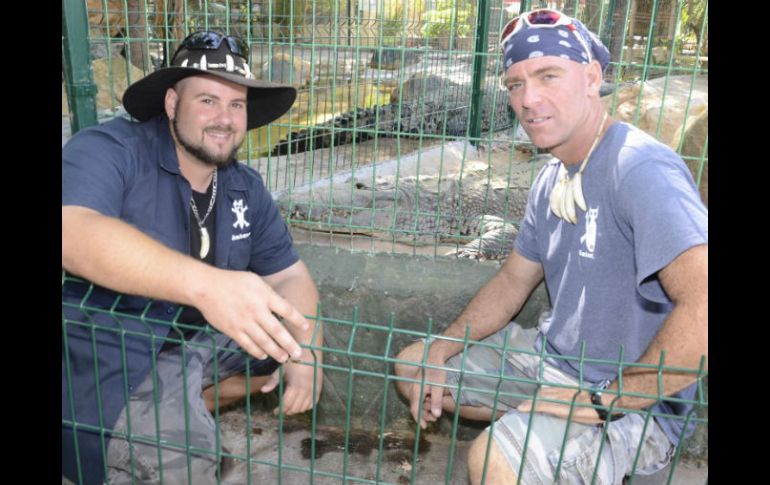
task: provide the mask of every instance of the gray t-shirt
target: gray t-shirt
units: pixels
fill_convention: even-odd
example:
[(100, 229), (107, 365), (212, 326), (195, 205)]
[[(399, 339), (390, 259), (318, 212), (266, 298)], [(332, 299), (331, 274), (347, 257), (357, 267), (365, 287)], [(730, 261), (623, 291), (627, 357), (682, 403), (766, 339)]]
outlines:
[[(583, 173), (583, 189), (588, 211), (577, 210), (578, 222), (574, 225), (559, 219), (550, 211), (549, 196), (556, 182), (560, 163), (555, 159), (545, 165), (534, 181), (515, 247), (516, 251), (526, 258), (543, 264), (546, 284), (552, 303), (551, 315), (541, 322), (541, 331), (545, 334), (548, 353), (557, 356), (579, 356), (585, 341), (585, 358), (618, 361), (622, 355), (622, 362), (637, 362), (654, 338), (673, 306), (657, 278), (657, 273), (687, 249), (708, 242), (708, 216), (688, 168), (677, 154), (645, 133), (628, 124), (617, 122), (610, 127), (592, 155)], [(617, 378), (618, 365), (585, 362), (582, 376), (590, 382)], [(657, 419), (675, 444), (683, 425), (681, 420)], [(692, 407), (664, 401), (658, 406), (662, 412), (684, 415)], [(557, 365), (565, 372), (578, 377), (578, 359), (557, 359)], [(679, 394), (690, 399), (696, 387), (692, 386)], [(570, 176), (577, 172), (579, 165), (568, 167)]]

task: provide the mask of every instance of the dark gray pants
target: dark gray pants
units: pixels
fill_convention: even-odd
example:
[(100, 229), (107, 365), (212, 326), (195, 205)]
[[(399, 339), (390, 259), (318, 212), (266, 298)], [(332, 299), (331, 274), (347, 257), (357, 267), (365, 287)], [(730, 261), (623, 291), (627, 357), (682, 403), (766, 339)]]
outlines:
[(195, 334), (182, 345), (162, 349), (157, 356), (157, 370), (149, 375), (133, 392), (115, 424), (114, 431), (128, 436), (112, 436), (107, 449), (108, 483), (114, 484), (133, 483), (152, 483), (177, 484), (202, 484), (215, 483), (222, 450), (216, 446), (218, 428), (202, 397), (202, 390), (215, 383), (215, 366), (218, 381), (245, 371), (248, 362), (251, 366), (251, 376), (266, 375), (274, 371), (279, 365), (270, 358), (263, 361), (247, 359), (243, 354), (225, 350), (238, 348), (236, 343), (223, 334), (207, 335), (201, 332)]

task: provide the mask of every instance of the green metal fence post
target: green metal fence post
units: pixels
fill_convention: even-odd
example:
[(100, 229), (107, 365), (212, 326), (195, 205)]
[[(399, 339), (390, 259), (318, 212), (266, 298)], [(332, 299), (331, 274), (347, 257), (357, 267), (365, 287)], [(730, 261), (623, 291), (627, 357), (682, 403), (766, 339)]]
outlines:
[(82, 128), (97, 124), (95, 96), (97, 92), (97, 87), (93, 80), (90, 63), (90, 58), (88, 39), (88, 25), (85, 2), (77, 2), (62, 0), (63, 65), (63, 69), (70, 113), (71, 131), (73, 135)]
[(474, 52), (474, 57), (472, 79), (471, 105), (470, 122), (470, 136), (471, 142), (474, 146), (478, 145), (481, 132), (483, 95), (482, 86), (487, 60), (490, 10), (488, 6), (487, 0), (479, 0), (477, 13), (476, 40)]
[[(616, 7), (616, 0), (609, 0), (609, 3), (607, 7), (606, 22), (603, 30), (599, 33), (600, 39), (604, 44), (606, 46), (610, 46), (610, 40), (614, 25), (614, 18)], [(620, 60), (616, 59), (614, 60), (617, 62)]]

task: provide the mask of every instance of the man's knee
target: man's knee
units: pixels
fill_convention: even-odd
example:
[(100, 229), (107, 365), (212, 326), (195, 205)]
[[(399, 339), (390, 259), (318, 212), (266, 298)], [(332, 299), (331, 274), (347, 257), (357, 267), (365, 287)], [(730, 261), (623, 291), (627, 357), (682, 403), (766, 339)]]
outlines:
[[(482, 483), (482, 477), (486, 467), (486, 475), (483, 483), (487, 485), (508, 484), (516, 484), (516, 475), (503, 455), (496, 443), (494, 439), (490, 440), (488, 432), (484, 431), (475, 439), (469, 451), (468, 460), (468, 465), (470, 480), (473, 485), (478, 485)], [(489, 451), (487, 459), (487, 445), (489, 442)]]
[[(396, 358), (399, 360), (412, 362), (415, 364), (395, 363), (395, 372), (398, 377), (407, 378), (414, 378), (419, 370), (418, 363), (423, 361), (424, 344), (421, 340), (411, 344), (400, 351)], [(397, 390), (403, 395), (407, 394), (410, 382), (399, 380), (396, 383)]]

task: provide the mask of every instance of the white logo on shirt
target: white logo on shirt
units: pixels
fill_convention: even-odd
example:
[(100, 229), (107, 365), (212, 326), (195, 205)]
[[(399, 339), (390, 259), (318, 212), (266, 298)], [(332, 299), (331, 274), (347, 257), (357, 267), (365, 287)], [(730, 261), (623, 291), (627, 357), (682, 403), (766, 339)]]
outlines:
[(240, 199), (233, 202), (233, 206), (230, 210), (236, 215), (237, 219), (233, 226), (233, 227), (241, 229), (250, 226), (250, 223), (246, 221), (244, 215), (248, 207), (244, 205), (243, 201), (244, 200)]
[(580, 243), (585, 243), (588, 252), (583, 251), (579, 251), (580, 256), (581, 256), (593, 259), (596, 241), (597, 230), (596, 227), (596, 223), (598, 216), (598, 208), (589, 208), (585, 216), (586, 224), (586, 232), (580, 239)]

